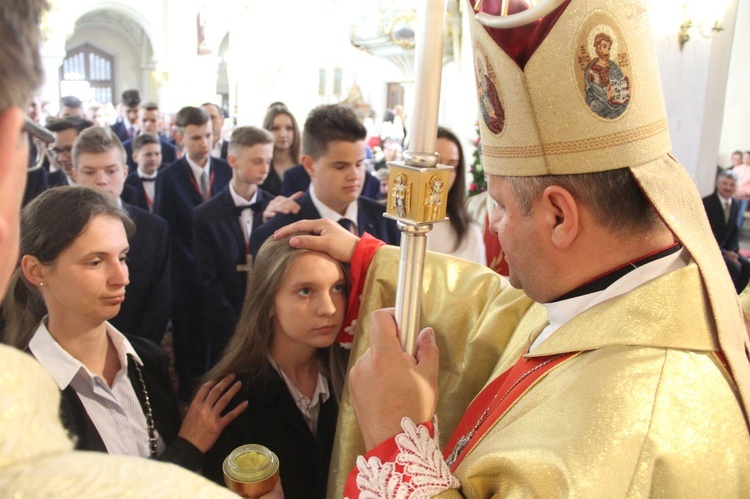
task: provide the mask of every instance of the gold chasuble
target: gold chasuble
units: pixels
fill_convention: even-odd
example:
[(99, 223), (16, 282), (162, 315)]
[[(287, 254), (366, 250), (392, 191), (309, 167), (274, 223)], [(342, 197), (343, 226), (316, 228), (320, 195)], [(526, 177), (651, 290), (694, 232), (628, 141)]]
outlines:
[[(524, 26), (495, 19), (506, 6), (512, 16), (529, 9), (522, 0), (467, 0), (465, 11), (471, 30), (484, 171), (498, 178), (568, 176), (627, 172), (680, 247), (680, 264), (653, 275), (563, 321), (529, 353), (530, 346), (548, 324), (547, 311), (492, 271), (468, 262), (428, 253), (425, 262), (420, 328), (432, 326), (441, 357), (436, 429), (433, 422), (402, 419), (403, 432), (360, 455), (365, 451), (348, 394), (342, 400), (329, 484), (329, 497), (433, 497), (750, 497), (750, 438), (747, 417), (750, 406), (750, 347), (743, 314), (692, 179), (670, 152), (669, 132), (647, 12), (643, 0), (565, 0), (545, 15), (528, 15)], [(357, 288), (354, 303), (360, 305), (351, 358), (352, 363), (368, 348), (368, 316), (378, 308), (394, 306), (398, 250), (385, 247), (376, 251), (368, 269), (353, 262), (370, 261), (356, 254), (369, 244), (361, 240), (351, 265)], [(616, 232), (632, 244), (642, 235)], [(515, 365), (514, 372), (492, 383)]]
[[(750, 492), (750, 437), (733, 379), (715, 353), (718, 349), (716, 331), (697, 267), (694, 263), (651, 281), (622, 296), (603, 302), (572, 319), (526, 357), (530, 358), (580, 351), (546, 374), (506, 412), (465, 456), (453, 473), (461, 483), (461, 490), (444, 492), (440, 497), (747, 497)], [(547, 323), (546, 312), (488, 268), (428, 251), (426, 260), (421, 327), (433, 326), (440, 352), (440, 382), (437, 415), (442, 450), (473, 398), (495, 378), (513, 366)], [(395, 300), (395, 273), (398, 267), (398, 250), (387, 246), (377, 250), (367, 275), (357, 329), (351, 358), (358, 358), (368, 347), (367, 315)], [(341, 405), (328, 497), (342, 497), (344, 481), (364, 448), (347, 390)]]

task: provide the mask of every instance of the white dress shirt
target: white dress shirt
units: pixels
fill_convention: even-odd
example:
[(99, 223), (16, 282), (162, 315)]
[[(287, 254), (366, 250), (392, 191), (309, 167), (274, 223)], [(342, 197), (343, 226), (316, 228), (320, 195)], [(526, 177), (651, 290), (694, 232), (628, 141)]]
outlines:
[[(241, 227), (245, 238), (245, 242), (248, 243), (253, 227), (253, 218), (254, 212), (250, 208), (242, 211), (239, 217)], [(229, 191), (235, 206), (238, 207), (243, 206), (257, 202), (258, 194), (257, 187), (250, 201), (247, 201), (236, 192), (231, 182), (229, 184)]]
[(302, 394), (269, 354), (268, 358), (271, 365), (283, 379), (289, 392), (303, 416), (313, 435), (317, 435), (317, 424), (321, 405), (330, 398), (330, 394), (326, 377), (320, 371), (318, 374), (317, 384), (312, 398), (309, 398)]
[(355, 201), (349, 204), (344, 214), (342, 215), (330, 208), (317, 198), (312, 184), (310, 184), (309, 189), (310, 197), (315, 207), (320, 214), (322, 218), (337, 222), (342, 218), (348, 218), (352, 223), (353, 231), (357, 234), (359, 234), (358, 225), (358, 203)]
[(137, 172), (138, 176), (142, 179), (153, 179), (153, 181), (142, 182), (145, 192), (149, 201), (149, 205), (152, 205), (155, 195), (155, 180), (158, 174), (158, 170), (152, 175), (148, 175), (139, 168), (138, 167)]
[(209, 188), (209, 196), (210, 198), (211, 181), (210, 183), (211, 165), (211, 158), (209, 157), (204, 167), (202, 167), (190, 159), (189, 155), (186, 153), (184, 157), (190, 167), (197, 186), (200, 193), (201, 177), (204, 171), (206, 175), (207, 181)]
[[(109, 323), (105, 323), (108, 336), (116, 350), (121, 367), (117, 373), (111, 387), (99, 376), (93, 373), (61, 347), (47, 330), (45, 317), (40, 324), (29, 344), (29, 348), (41, 365), (48, 371), (61, 391), (71, 386), (79, 396), (85, 410), (103, 441), (109, 454), (128, 455), (150, 457), (149, 440), (146, 418), (128, 374), (127, 366), (129, 354), (139, 365), (144, 365), (127, 339)], [(164, 452), (166, 445), (157, 431), (157, 453)]]

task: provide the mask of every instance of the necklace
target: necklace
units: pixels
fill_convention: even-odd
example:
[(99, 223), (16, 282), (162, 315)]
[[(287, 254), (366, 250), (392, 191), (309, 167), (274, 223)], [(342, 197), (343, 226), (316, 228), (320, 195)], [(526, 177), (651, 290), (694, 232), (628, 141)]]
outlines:
[(494, 404), (493, 403), (497, 397), (497, 392), (490, 403), (490, 406), (482, 413), (474, 427), (465, 435), (460, 438), (457, 442), (454, 449), (445, 461), (451, 467), (461, 453), (471, 440), (478, 430), (484, 423), (487, 419), (503, 401), (513, 390), (518, 384), (534, 372), (566, 354), (558, 354), (549, 358), (543, 362), (537, 365), (520, 376)]
[(128, 356), (134, 367), (137, 374), (141, 390), (144, 397), (144, 403), (146, 411), (146, 420), (149, 439), (150, 458), (157, 458), (157, 439), (153, 415), (149, 396), (140, 366), (138, 364), (132, 357)]

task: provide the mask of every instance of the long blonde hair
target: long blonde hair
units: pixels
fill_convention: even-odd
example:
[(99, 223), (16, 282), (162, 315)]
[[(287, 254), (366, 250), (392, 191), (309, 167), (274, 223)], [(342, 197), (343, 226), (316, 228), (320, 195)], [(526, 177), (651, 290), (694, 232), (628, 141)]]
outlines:
[[(236, 328), (220, 360), (205, 376), (205, 380), (218, 380), (229, 374), (234, 373), (240, 376), (247, 374), (255, 376), (269, 365), (268, 357), (274, 333), (274, 320), (272, 314), (275, 297), (288, 270), (296, 257), (309, 250), (294, 248), (289, 245), (290, 236), (279, 240), (270, 238), (262, 245), (256, 257), (251, 276), (248, 280), (243, 305)], [(337, 399), (340, 398), (348, 357), (348, 352), (335, 343), (330, 347), (319, 350), (321, 371), (331, 379)], [(345, 266), (339, 263), (345, 276), (348, 275)]]

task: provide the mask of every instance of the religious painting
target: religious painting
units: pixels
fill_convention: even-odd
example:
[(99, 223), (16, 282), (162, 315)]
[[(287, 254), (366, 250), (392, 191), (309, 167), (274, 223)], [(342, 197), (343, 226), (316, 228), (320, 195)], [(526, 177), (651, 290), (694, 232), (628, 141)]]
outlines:
[(621, 31), (614, 20), (604, 13), (596, 13), (586, 21), (579, 32), (577, 43), (578, 52), (576, 60), (579, 89), (589, 109), (598, 116), (607, 120), (616, 119), (626, 112), (632, 96), (632, 73), (628, 51)]
[(206, 19), (205, 7), (202, 5), (197, 15), (197, 54), (202, 55), (211, 54), (211, 49), (208, 44), (207, 40), (206, 29), (207, 24)]
[(484, 123), (491, 133), (496, 135), (500, 135), (504, 129), (505, 121), (505, 111), (501, 101), (499, 92), (495, 83), (496, 79), (493, 67), (483, 47), (477, 38), (474, 45), (475, 48), (475, 73), (480, 110)]

